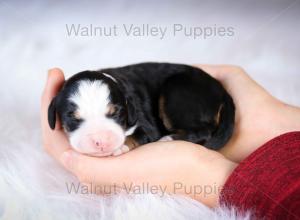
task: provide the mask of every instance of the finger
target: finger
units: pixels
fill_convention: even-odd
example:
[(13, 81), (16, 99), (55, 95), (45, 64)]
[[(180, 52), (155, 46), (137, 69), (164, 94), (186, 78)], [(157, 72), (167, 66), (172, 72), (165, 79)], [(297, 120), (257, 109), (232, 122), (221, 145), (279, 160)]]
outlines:
[(268, 96), (268, 95), (264, 89), (246, 73), (244, 69), (238, 66), (232, 65), (207, 65), (203, 64), (205, 65), (197, 65), (202, 69), (210, 74), (221, 82), (230, 93), (234, 96), (239, 96), (241, 92), (241, 91), (245, 90), (246, 91), (247, 90), (249, 94), (251, 94), (258, 91), (263, 92)]
[[(248, 75), (241, 67), (232, 65), (216, 65), (200, 64), (200, 65), (195, 66), (200, 68), (209, 74), (213, 77), (220, 81), (227, 91), (232, 95), (234, 99), (240, 99), (237, 97), (243, 96), (240, 91), (245, 91), (251, 89), (255, 89), (259, 88), (258, 84), (249, 76)], [(249, 93), (250, 95), (250, 90)]]
[[(50, 129), (48, 123), (48, 109), (49, 105), (53, 98), (58, 92), (61, 88), (64, 82), (64, 76), (62, 70), (58, 69), (59, 68), (55, 68), (50, 70), (49, 69), (47, 82), (46, 84), (42, 95), (41, 106), (41, 114), (42, 128), (43, 130), (48, 129)], [(56, 128), (57, 130), (59, 127), (59, 122), (58, 119), (56, 124), (58, 125)]]
[(49, 132), (45, 134), (46, 138), (44, 138), (44, 146), (47, 152), (60, 162), (61, 155), (65, 152), (71, 149), (71, 146), (67, 137), (63, 130), (50, 130)]
[(43, 94), (43, 98), (49, 101), (54, 97), (61, 88), (62, 84), (63, 85), (65, 78), (64, 80), (64, 75), (62, 70), (58, 68), (53, 68), (48, 71), (48, 76), (46, 84), (44, 90)]
[(217, 75), (218, 70), (216, 66), (217, 65), (202, 64), (198, 64), (194, 66), (196, 66), (196, 67), (201, 69), (206, 72), (212, 76), (216, 78), (216, 73)]
[(47, 82), (44, 89), (41, 102), (41, 116), (42, 130), (43, 142), (44, 146), (48, 153), (49, 153), (58, 160), (60, 158), (62, 153), (70, 149), (70, 145), (68, 139), (63, 131), (56, 126), (56, 130), (51, 130), (48, 124), (48, 107), (52, 99), (57, 93), (61, 88), (64, 82), (64, 77), (63, 73), (60, 69), (57, 68), (49, 70)]
[(221, 81), (223, 81), (227, 79), (232, 77), (232, 75), (238, 73), (242, 76), (247, 76), (247, 75), (243, 69), (241, 67), (232, 65), (217, 65), (203, 64), (199, 64), (195, 66), (203, 70), (208, 73), (215, 78)]

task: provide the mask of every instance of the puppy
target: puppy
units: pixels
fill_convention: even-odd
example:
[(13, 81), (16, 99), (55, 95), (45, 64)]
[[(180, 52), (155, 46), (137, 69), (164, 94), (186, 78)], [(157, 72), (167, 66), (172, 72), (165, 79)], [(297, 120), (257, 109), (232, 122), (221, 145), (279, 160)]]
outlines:
[(68, 135), (72, 147), (79, 152), (95, 156), (119, 155), (128, 151), (132, 148), (148, 143), (156, 141), (184, 140), (199, 144), (211, 149), (217, 150), (224, 146), (232, 134), (234, 125), (235, 107), (232, 99), (219, 82), (200, 69), (187, 65), (163, 63), (142, 63), (118, 68), (103, 69), (96, 71), (84, 71), (77, 74), (68, 79), (57, 96), (53, 98), (48, 110), (48, 121), (51, 128), (55, 129), (56, 116), (58, 116), (65, 131)]

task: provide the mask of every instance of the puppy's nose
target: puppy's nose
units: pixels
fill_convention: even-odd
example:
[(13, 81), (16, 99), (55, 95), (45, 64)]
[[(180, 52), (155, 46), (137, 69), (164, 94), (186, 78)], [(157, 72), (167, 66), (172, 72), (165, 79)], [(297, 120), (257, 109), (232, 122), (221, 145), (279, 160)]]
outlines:
[(95, 148), (100, 150), (103, 151), (103, 145), (101, 139), (97, 138), (98, 139), (92, 139), (92, 140), (94, 147)]
[(93, 146), (89, 146), (96, 150), (100, 152), (110, 152), (115, 148), (114, 143), (115, 136), (113, 132), (109, 130), (107, 131), (97, 132), (97, 133), (90, 135), (89, 136), (90, 141), (88, 142)]

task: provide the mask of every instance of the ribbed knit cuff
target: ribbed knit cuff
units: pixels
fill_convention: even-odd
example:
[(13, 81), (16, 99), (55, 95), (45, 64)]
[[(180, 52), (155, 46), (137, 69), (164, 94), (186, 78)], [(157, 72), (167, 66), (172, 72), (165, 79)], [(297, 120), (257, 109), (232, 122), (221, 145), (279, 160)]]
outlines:
[(226, 182), (221, 193), (220, 201), (220, 205), (233, 206), (237, 208), (240, 212), (250, 211), (258, 218), (264, 217), (268, 219), (300, 219), (300, 132), (291, 132), (279, 136), (268, 142), (254, 152), (243, 161), (239, 165), (233, 172)]

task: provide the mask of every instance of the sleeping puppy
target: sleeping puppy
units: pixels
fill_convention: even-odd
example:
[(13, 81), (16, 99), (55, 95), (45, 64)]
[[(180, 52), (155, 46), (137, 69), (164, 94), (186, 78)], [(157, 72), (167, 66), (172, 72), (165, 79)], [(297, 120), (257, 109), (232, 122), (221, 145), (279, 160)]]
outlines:
[(58, 116), (65, 131), (68, 135), (72, 147), (79, 152), (90, 155), (99, 156), (120, 155), (137, 146), (156, 141), (185, 140), (216, 150), (224, 146), (231, 136), (233, 131), (235, 112), (234, 104), (232, 99), (219, 82), (200, 69), (187, 65), (163, 63), (142, 63), (118, 68), (103, 69), (96, 71), (86, 71), (78, 73), (67, 80), (62, 89), (52, 101), (48, 110), (48, 121), (51, 128), (55, 129), (56, 116)]

